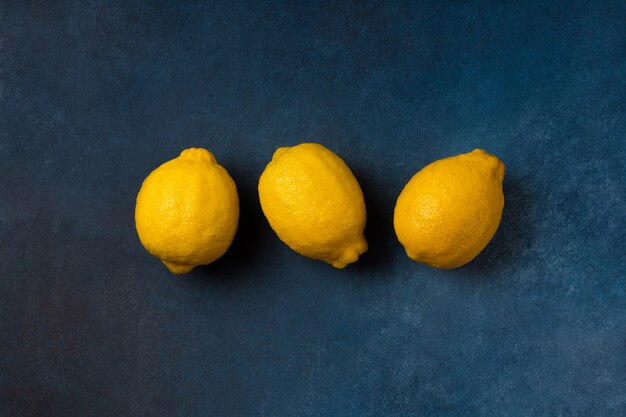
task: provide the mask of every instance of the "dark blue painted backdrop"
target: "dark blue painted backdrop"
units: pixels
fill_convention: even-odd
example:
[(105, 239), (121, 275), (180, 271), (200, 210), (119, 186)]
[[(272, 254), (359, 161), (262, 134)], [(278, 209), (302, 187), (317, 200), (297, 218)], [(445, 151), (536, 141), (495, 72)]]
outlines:
[[(333, 2), (315, 6), (307, 2), (77, 1), (42, 2), (18, 0), (0, 2), (0, 416), (626, 416), (626, 169), (626, 5), (623, 1), (523, 2)], [(278, 241), (261, 215), (255, 182), (275, 147), (317, 140), (340, 154), (352, 168), (366, 195), (370, 251), (356, 264), (340, 271), (296, 255)], [(412, 174), (433, 160), (479, 147), (496, 154), (506, 163), (504, 217), (495, 239), (473, 263), (454, 271), (440, 271), (410, 262), (394, 237), (391, 219), (396, 197)], [(154, 168), (191, 145), (209, 148), (237, 181), (241, 200), (241, 226), (231, 251), (220, 261), (183, 277), (173, 276), (140, 246), (133, 223), (134, 199), (144, 177)]]

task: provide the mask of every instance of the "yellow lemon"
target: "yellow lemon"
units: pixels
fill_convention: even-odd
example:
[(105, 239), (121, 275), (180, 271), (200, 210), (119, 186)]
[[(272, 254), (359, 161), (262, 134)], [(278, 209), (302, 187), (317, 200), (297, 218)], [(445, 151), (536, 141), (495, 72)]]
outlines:
[(394, 214), (394, 226), (397, 237), (411, 259), (439, 268), (449, 269), (461, 266), (471, 261), (483, 250), (496, 232), (501, 219), (504, 202), (502, 183), (504, 175), (504, 165), (497, 157), (477, 148), (472, 152), (435, 161), (421, 170), (406, 184), (397, 201)]
[(286, 147), (277, 149), (272, 159), (260, 177), (258, 189), (262, 209), (272, 228), (284, 243), (301, 255), (326, 262), (337, 268), (342, 268), (358, 259), (359, 255), (368, 249), (363, 233), (366, 222), (366, 213), (364, 199), (360, 186), (348, 167), (340, 157), (320, 144), (305, 143), (290, 148)]
[(163, 164), (153, 171), (144, 181), (137, 197), (135, 213), (136, 228), (141, 242), (148, 252), (161, 259), (171, 272), (178, 274), (189, 272), (197, 265), (209, 264), (222, 256), (232, 243), (237, 228), (239, 215), (239, 201), (235, 183), (224, 168), (217, 163), (215, 158), (209, 151), (199, 148), (190, 148), (182, 152), (180, 156)]

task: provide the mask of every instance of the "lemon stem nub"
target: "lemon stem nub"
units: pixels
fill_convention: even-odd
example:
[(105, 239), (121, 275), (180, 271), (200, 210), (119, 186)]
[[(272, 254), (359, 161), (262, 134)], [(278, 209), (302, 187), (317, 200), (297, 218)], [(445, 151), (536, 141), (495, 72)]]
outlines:
[(184, 274), (190, 272), (196, 266), (194, 265), (183, 265), (177, 264), (163, 260), (162, 261), (171, 272), (175, 274)]

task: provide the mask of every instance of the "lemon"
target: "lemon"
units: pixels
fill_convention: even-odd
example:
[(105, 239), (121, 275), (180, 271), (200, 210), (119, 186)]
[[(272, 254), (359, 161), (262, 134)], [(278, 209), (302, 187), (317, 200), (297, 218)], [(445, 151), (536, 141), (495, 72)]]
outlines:
[(205, 149), (191, 148), (182, 152), (180, 156), (163, 164), (153, 171), (144, 181), (137, 197), (135, 213), (136, 228), (141, 242), (148, 252), (162, 260), (171, 272), (178, 274), (189, 272), (197, 265), (209, 264), (222, 256), (231, 244), (237, 228), (239, 215), (239, 201), (235, 183), (224, 168), (217, 163), (213, 155)]
[(258, 189), (262, 209), (273, 230), (284, 243), (301, 255), (328, 263), (337, 268), (343, 268), (347, 265), (356, 261), (360, 255), (368, 249), (363, 233), (366, 222), (366, 213), (364, 199), (360, 186), (350, 170), (342, 159), (322, 145), (311, 143), (304, 143), (296, 146), (280, 148), (276, 150), (271, 161), (260, 177)]
[(408, 182), (399, 196), (394, 213), (394, 226), (397, 237), (411, 259), (439, 268), (449, 269), (461, 266), (471, 261), (483, 250), (495, 233), (500, 223), (504, 202), (502, 183), (504, 175), (504, 164), (496, 157), (477, 148), (472, 152), (435, 161), (421, 170)]

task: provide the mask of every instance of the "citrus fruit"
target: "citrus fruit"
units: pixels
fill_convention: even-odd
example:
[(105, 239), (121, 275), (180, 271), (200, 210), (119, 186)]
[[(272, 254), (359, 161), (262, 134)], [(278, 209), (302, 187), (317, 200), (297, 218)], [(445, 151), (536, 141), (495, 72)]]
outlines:
[(367, 250), (367, 243), (363, 234), (366, 221), (366, 211), (362, 191), (355, 177), (342, 159), (324, 146), (313, 143), (304, 143), (296, 146), (280, 148), (276, 150), (271, 161), (265, 169), (260, 178), (258, 188), (262, 209), (270, 225), (280, 239), (292, 249), (301, 255), (328, 263), (337, 268), (343, 268), (347, 265), (356, 261), (360, 255)]
[(505, 167), (498, 158), (480, 149), (471, 152), (439, 160), (429, 164), (412, 177), (399, 195), (394, 212), (394, 226), (397, 237), (411, 259), (434, 267), (447, 269), (459, 267), (471, 261), (484, 249), (495, 233), (500, 223), (504, 204), (502, 185)]
[(182, 152), (180, 156), (163, 164), (150, 173), (143, 183), (137, 197), (135, 213), (136, 228), (141, 242), (148, 252), (161, 260), (171, 272), (178, 274), (189, 272), (197, 265), (209, 264), (222, 256), (232, 243), (237, 228), (239, 215), (239, 201), (235, 183), (224, 168), (217, 163), (213, 154), (203, 148), (190, 148)]

